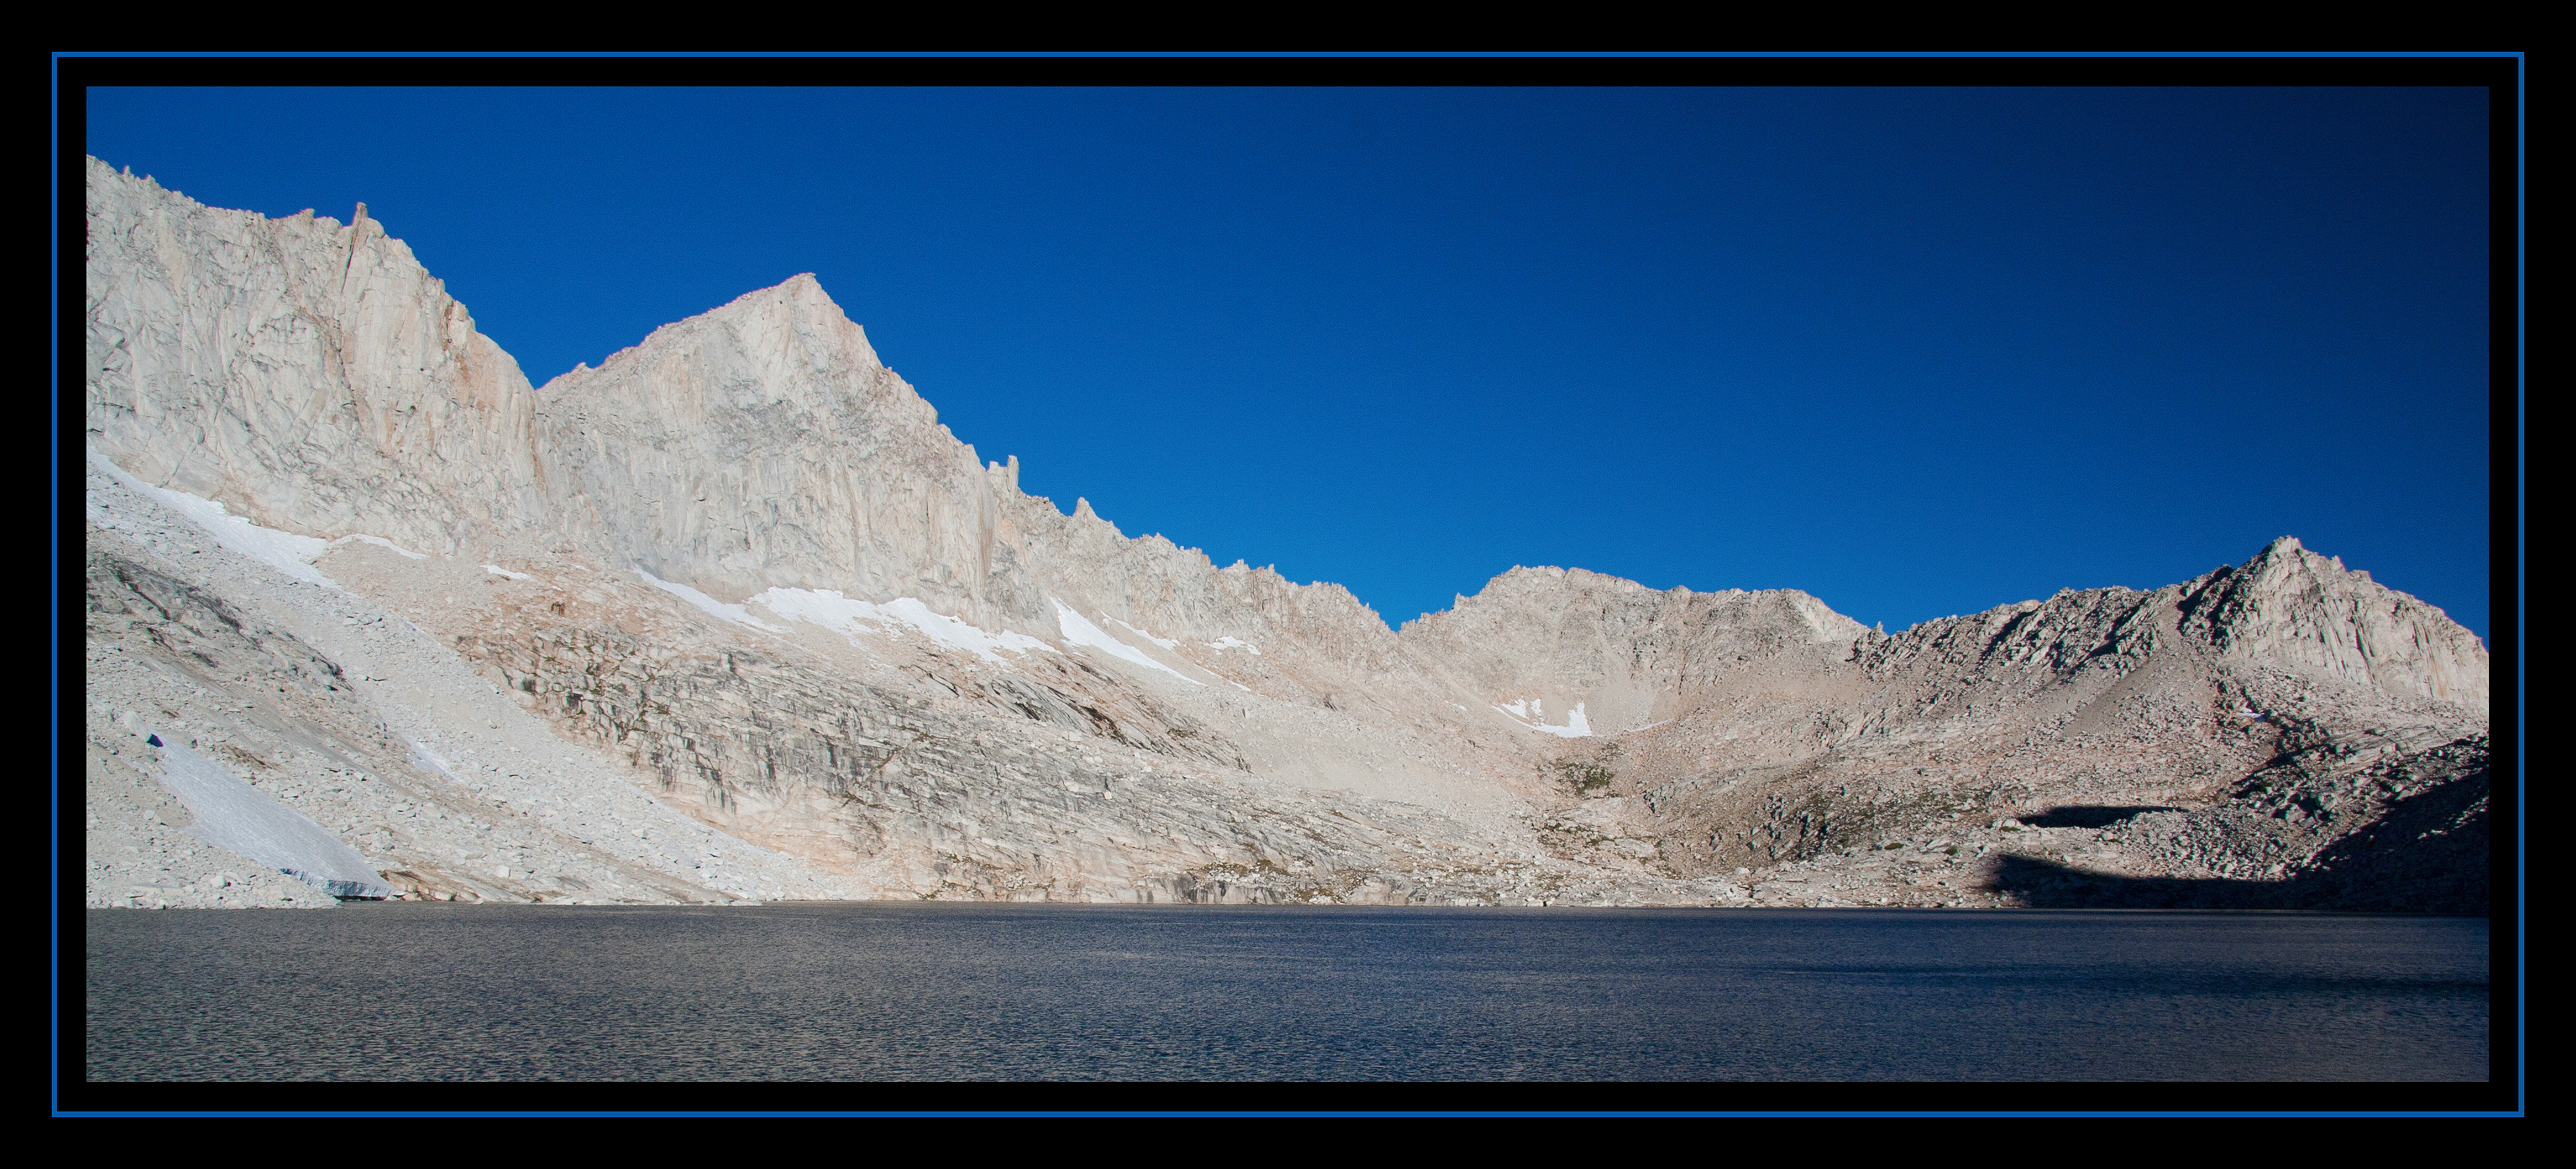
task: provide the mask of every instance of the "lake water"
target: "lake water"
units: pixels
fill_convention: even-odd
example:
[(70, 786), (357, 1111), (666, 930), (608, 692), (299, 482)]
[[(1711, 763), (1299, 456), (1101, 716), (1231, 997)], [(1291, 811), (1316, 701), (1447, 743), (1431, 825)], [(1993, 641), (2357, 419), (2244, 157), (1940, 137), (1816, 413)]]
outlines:
[(2484, 919), (2209, 913), (1083, 907), (863, 903), (710, 908), (351, 904), (332, 911), (88, 911), (85, 1055), (89, 1080), (272, 1079), (457, 1080), (1498, 1080), (2484, 1080), (2488, 1072), (2489, 925)]

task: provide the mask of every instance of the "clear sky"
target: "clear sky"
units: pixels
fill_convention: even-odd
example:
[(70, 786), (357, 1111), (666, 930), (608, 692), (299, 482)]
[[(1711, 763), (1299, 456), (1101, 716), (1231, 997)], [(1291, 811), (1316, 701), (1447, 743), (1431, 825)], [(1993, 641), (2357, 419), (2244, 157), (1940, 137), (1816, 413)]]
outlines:
[(2487, 123), (2483, 90), (682, 90), (91, 90), (88, 151), (214, 206), (341, 217), (363, 199), (538, 382), (753, 289), (811, 270), (896, 368), (984, 458), (1020, 457), (1025, 489), (1211, 554), (1345, 585), (1395, 623), (1442, 607), (1514, 564), (1584, 567), (1667, 589), (1801, 587), (1864, 622), (1899, 626), (2081, 587), (2182, 581), (2290, 533), (2487, 634), (2489, 590)]

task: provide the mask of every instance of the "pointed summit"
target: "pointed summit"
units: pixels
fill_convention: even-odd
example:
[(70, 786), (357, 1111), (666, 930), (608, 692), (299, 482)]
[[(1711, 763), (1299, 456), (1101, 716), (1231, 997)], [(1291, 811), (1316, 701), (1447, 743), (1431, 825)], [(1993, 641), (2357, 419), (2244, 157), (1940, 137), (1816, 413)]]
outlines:
[(2339, 557), (2322, 556), (2289, 536), (2281, 536), (2240, 567), (2215, 574), (2208, 590), (2192, 603), (2188, 625), (2203, 630), (2224, 653), (2290, 663), (2386, 691), (2481, 707), (2488, 699), (2488, 653), (2480, 640), (2437, 607), (2371, 580), (2367, 573), (2345, 568)]
[(673, 355), (696, 360), (710, 344), (735, 352), (770, 381), (789, 373), (776, 360), (798, 350), (799, 364), (826, 373), (837, 371), (844, 377), (884, 368), (861, 326), (852, 322), (811, 273), (799, 273), (778, 284), (743, 293), (712, 309), (656, 328), (642, 340), (611, 355), (594, 370), (608, 370), (633, 360), (668, 361)]

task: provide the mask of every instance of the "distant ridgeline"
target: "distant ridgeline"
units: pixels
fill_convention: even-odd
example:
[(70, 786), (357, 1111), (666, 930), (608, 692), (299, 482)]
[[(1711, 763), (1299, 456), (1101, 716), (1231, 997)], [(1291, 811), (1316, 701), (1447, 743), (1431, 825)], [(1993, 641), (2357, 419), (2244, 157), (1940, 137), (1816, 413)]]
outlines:
[[(1207, 556), (1020, 491), (1016, 458), (990, 462), (950, 433), (809, 275), (753, 292), (536, 387), (379, 223), (216, 210), (90, 160), (87, 393), (93, 556), (143, 566), (319, 648), (355, 629), (447, 656), (508, 707), (466, 717), (421, 681), (360, 677), (330, 700), (418, 741), (542, 736), (831, 895), (1042, 900), (1686, 904), (2307, 904), (2476, 910), (2484, 905), (2488, 652), (2445, 613), (2282, 537), (2244, 563), (2156, 590), (2084, 589), (1883, 634), (1796, 590), (1661, 591), (1579, 569), (1513, 568), (1472, 597), (1393, 631), (1347, 591)], [(490, 864), (490, 849), (444, 840), (353, 795), (338, 833), (420, 889), (473, 898), (620, 900), (577, 864), (660, 865), (650, 898), (796, 896), (794, 889), (584, 832), (569, 765), (509, 772), (513, 796), (478, 790), (456, 816), (548, 814), (561, 873)], [(91, 640), (204, 690), (153, 717), (240, 723), (244, 682), (175, 650), (177, 616), (122, 602)], [(216, 758), (259, 786), (282, 764), (249, 750)], [(261, 706), (258, 736), (291, 742), (302, 714)], [(132, 704), (94, 667), (90, 703), (110, 713)], [(183, 528), (210, 541), (210, 557), (171, 549)], [(396, 755), (383, 767), (454, 785)], [(329, 622), (296, 596), (334, 596)]]

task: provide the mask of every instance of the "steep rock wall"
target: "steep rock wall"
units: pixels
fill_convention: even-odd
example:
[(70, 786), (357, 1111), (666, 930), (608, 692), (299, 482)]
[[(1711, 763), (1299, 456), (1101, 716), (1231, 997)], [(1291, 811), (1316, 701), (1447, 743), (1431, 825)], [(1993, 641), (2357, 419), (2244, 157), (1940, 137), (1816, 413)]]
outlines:
[(92, 158), (87, 182), (87, 443), (146, 480), (218, 500), (268, 526), (320, 537), (367, 531), (428, 551), (448, 552), (541, 525), (546, 514), (537, 447), (535, 397), (513, 359), (488, 339), (403, 244), (359, 212), (350, 225), (306, 213), (282, 219), (210, 208)]

